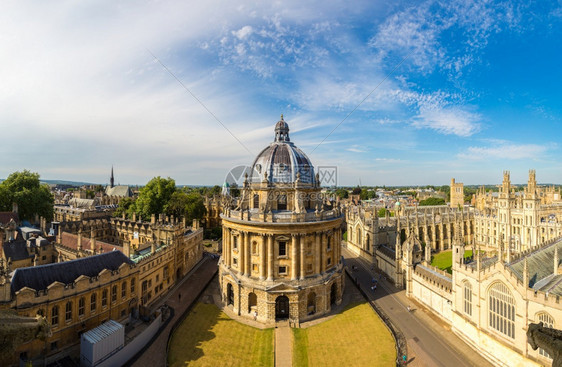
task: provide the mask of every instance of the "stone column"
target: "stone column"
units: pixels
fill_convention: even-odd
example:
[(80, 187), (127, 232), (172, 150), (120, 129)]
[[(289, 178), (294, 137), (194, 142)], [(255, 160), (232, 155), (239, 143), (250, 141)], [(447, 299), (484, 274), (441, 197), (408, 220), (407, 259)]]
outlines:
[(224, 263), (227, 268), (230, 268), (230, 261), (229, 261), (231, 237), (230, 230), (225, 228), (223, 236), (224, 237), (223, 246), (223, 250), (222, 248), (223, 253), (223, 257)]
[(297, 279), (298, 273), (298, 263), (297, 258), (298, 254), (297, 249), (298, 243), (298, 239), (296, 234), (292, 234), (291, 251), (291, 280), (293, 280)]
[(266, 237), (263, 233), (261, 236), (261, 246), (259, 255), (260, 263), (260, 280), (264, 280), (265, 279), (266, 267), (266, 258), (267, 260), (266, 253)]
[(315, 253), (314, 257), (315, 263), (315, 268), (314, 270), (317, 275), (321, 272), (321, 234), (317, 232), (316, 234), (315, 232)]
[(305, 277), (305, 235), (301, 233), (300, 238), (300, 275), (299, 279), (303, 280)]
[(320, 273), (324, 273), (326, 266), (325, 260), (326, 258), (326, 249), (327, 239), (327, 235), (324, 231), (322, 234), (321, 246), (320, 255)]
[(246, 233), (245, 236), (246, 243), (245, 246), (245, 255), (246, 263), (245, 272), (247, 276), (251, 276), (252, 274), (251, 261), (251, 244), (250, 237), (251, 239), (250, 233)]
[[(274, 243), (273, 236), (268, 234), (267, 238), (268, 246), (267, 257), (268, 261), (267, 280), (273, 280), (274, 270)], [(265, 253), (264, 256), (265, 258)]]
[(245, 257), (245, 253), (246, 239), (247, 233), (243, 232), (240, 234), (239, 255), (239, 271), (241, 275), (245, 275), (245, 264), (246, 260)]

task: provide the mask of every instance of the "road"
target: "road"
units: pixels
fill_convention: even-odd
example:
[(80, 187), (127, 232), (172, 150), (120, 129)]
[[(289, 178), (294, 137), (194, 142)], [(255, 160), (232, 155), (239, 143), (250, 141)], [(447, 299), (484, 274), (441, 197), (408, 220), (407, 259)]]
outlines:
[[(346, 260), (346, 265), (350, 270), (353, 265), (357, 266), (357, 270), (352, 272), (353, 277), (357, 277), (361, 286), (371, 298), (392, 320), (407, 340), (408, 348), (408, 366), (437, 366), (448, 367), (453, 366), (457, 367), (470, 366), (493, 366), (454, 334), (446, 324), (411, 300), (405, 296), (405, 291), (396, 289), (392, 284), (383, 280), (378, 282), (377, 290), (370, 290), (374, 273), (365, 260), (360, 259), (343, 247), (341, 252)], [(407, 309), (409, 304), (411, 311)]]

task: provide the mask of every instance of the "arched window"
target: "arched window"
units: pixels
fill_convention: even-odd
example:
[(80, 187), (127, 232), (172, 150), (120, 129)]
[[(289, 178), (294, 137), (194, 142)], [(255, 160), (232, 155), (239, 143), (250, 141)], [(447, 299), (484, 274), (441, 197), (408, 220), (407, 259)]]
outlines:
[(314, 314), (316, 311), (316, 296), (315, 292), (312, 292), (308, 294), (307, 301), (307, 314), (310, 315)]
[(83, 297), (82, 296), (79, 300), (78, 313), (79, 317), (83, 317), (85, 312), (85, 298)]
[(51, 311), (51, 325), (55, 326), (58, 325), (59, 310), (58, 306), (54, 306)]
[(248, 296), (248, 313), (252, 312), (255, 308), (257, 311), (257, 297), (255, 293), (251, 292)]
[(112, 287), (111, 298), (112, 302), (115, 302), (117, 299), (117, 285), (113, 285)]
[(361, 231), (358, 227), (357, 232), (356, 241), (357, 245), (361, 247), (362, 246), (362, 242)]
[(515, 301), (513, 297), (505, 284), (497, 282), (489, 290), (488, 294), (489, 320), (489, 327), (490, 327), (511, 338), (515, 338), (515, 329), (514, 325), (515, 317)]
[(135, 291), (135, 280), (133, 277), (131, 280), (130, 291), (132, 295)]
[(92, 293), (91, 298), (91, 302), (90, 306), (91, 312), (95, 312), (96, 308), (96, 293)]
[(121, 297), (124, 298), (126, 297), (126, 294), (127, 282), (125, 281), (122, 282), (121, 293)]
[(71, 303), (70, 301), (66, 303), (65, 312), (65, 320), (67, 321), (71, 321), (72, 319), (72, 301)]
[(258, 194), (254, 194), (253, 199), (253, 207), (257, 209), (259, 208), (259, 196)]
[[(543, 312), (537, 314), (536, 318), (537, 322), (543, 322), (544, 326), (550, 328), (554, 328), (554, 320), (552, 316), (547, 313)], [(540, 348), (539, 349), (539, 354), (548, 358), (552, 358), (544, 349)]]
[(463, 284), (464, 305), (463, 309), (465, 314), (472, 316), (472, 287), (470, 283), (471, 282), (465, 281)]
[(102, 292), (102, 307), (103, 307), (107, 306), (108, 298), (108, 290), (106, 289), (105, 288)]

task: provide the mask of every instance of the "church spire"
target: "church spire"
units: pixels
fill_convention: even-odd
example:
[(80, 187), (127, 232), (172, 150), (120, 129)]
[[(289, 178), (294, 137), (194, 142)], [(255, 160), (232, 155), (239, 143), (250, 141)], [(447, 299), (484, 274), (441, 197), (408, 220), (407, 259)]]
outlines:
[(113, 188), (114, 186), (114, 178), (113, 165), (111, 169), (110, 183), (110, 187)]

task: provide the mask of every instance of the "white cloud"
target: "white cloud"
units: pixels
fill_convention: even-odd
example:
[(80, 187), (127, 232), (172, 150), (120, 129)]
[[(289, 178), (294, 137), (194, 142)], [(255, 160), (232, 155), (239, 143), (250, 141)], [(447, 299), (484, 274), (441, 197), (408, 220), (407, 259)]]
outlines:
[(236, 36), (239, 40), (242, 40), (246, 38), (252, 34), (253, 33), (253, 29), (251, 26), (247, 25), (237, 30), (239, 31), (232, 31), (232, 34)]
[(429, 128), (443, 134), (449, 135), (453, 134), (462, 137), (468, 137), (479, 131), (480, 127), (479, 120), (481, 119), (479, 115), (468, 111), (458, 107), (446, 107), (441, 109), (430, 109), (424, 108), (420, 109), (419, 113), (414, 119), (412, 125), (417, 128)]
[(473, 146), (468, 148), (466, 152), (461, 153), (457, 155), (458, 158), (472, 160), (485, 160), (506, 159), (511, 160), (530, 159), (534, 160), (542, 158), (550, 150), (556, 148), (556, 145), (551, 143), (542, 145), (536, 144), (520, 144), (505, 142), (499, 142), (499, 144), (495, 146), (481, 147)]
[[(446, 70), (451, 77), (458, 77), (464, 68), (478, 60), (477, 54), (479, 50), (486, 46), (491, 35), (505, 29), (515, 28), (519, 21), (519, 17), (514, 9), (515, 5), (510, 3), (496, 3), (492, 1), (466, 0), (441, 1), (427, 0), (420, 4), (416, 4), (392, 15), (378, 27), (378, 31), (370, 40), (371, 46), (379, 52), (380, 57), (384, 58), (393, 53), (397, 53), (402, 56), (409, 55), (407, 64), (413, 65), (423, 73), (428, 73), (440, 68)], [(458, 30), (462, 30), (462, 37), (452, 39), (448, 39), (448, 33)]]

